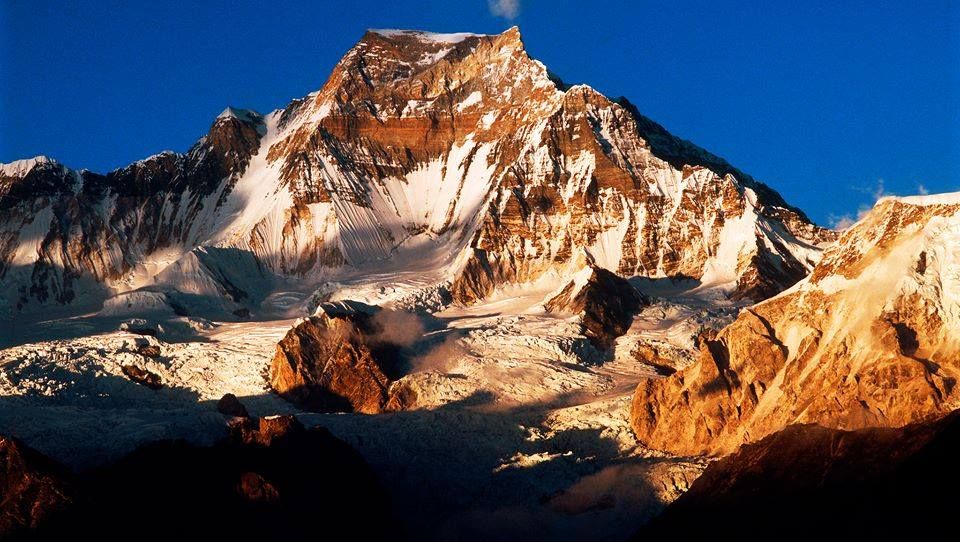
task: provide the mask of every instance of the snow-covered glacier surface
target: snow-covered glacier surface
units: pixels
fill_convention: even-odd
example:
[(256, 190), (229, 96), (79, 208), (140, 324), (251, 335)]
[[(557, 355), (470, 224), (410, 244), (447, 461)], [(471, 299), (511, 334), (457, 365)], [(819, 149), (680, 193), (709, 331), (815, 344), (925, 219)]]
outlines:
[[(156, 312), (133, 318), (122, 303), (92, 318), (48, 323), (42, 332), (63, 338), (30, 342), (0, 350), (0, 427), (55, 458), (80, 469), (103, 464), (149, 441), (180, 438), (210, 444), (225, 433), (224, 417), (216, 411), (216, 402), (225, 392), (237, 395), (254, 416), (294, 412), (305, 424), (324, 426), (356, 448), (374, 467), (395, 496), (411, 531), (433, 538), (477, 533), (495, 537), (520, 535), (530, 528), (562, 540), (626, 534), (685, 490), (704, 467), (699, 462), (661, 456), (637, 446), (628, 422), (630, 398), (638, 380), (658, 376), (657, 368), (631, 355), (640, 343), (692, 356), (692, 338), (703, 324), (718, 326), (729, 320), (736, 308), (716, 309), (714, 302), (691, 297), (659, 298), (641, 312), (610, 354), (601, 354), (582, 336), (577, 317), (561, 317), (545, 313), (542, 302), (561, 285), (559, 279), (543, 279), (533, 286), (504, 288), (483, 303), (420, 313), (427, 323), (422, 337), (409, 347), (410, 371), (400, 380), (418, 392), (415, 410), (377, 415), (308, 413), (300, 411), (270, 391), (266, 374), (277, 343), (292, 325), (293, 319), (226, 323)], [(391, 281), (331, 285), (338, 294), (388, 306), (431, 297), (431, 285), (397, 276)], [(127, 379), (122, 367), (133, 364), (160, 375), (165, 387), (153, 390)], [(302, 310), (308, 300), (292, 291), (272, 301)], [(117, 328), (106, 330), (106, 314), (123, 319)], [(164, 306), (149, 297), (130, 300), (142, 306)], [(160, 355), (148, 359), (137, 352), (157, 346)]]

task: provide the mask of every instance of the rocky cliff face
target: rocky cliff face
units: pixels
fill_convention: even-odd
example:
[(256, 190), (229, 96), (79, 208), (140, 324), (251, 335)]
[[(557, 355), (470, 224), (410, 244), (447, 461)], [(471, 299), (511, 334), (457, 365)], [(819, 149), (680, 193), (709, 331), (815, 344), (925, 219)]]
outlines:
[[(166, 539), (184, 536), (246, 540), (272, 537), (302, 539), (315, 535), (319, 526), (332, 537), (356, 536), (406, 538), (394, 522), (388, 499), (377, 478), (357, 452), (322, 428), (305, 429), (292, 415), (257, 419), (232, 419), (230, 436), (210, 447), (193, 446), (183, 441), (161, 441), (148, 444), (115, 462), (90, 471), (70, 475), (62, 466), (21, 445), (12, 452), (8, 440), (0, 439), (6, 469), (0, 478), (6, 484), (0, 502), (0, 538), (14, 537), (19, 540), (60, 540), (73, 537), (112, 541), (138, 536), (148, 539)], [(356, 517), (368, 518), (362, 525), (356, 523)], [(61, 491), (69, 487), (69, 498)]]
[(210, 305), (228, 312), (257, 309), (278, 278), (297, 278), (302, 284), (389, 269), (433, 274), (452, 283), (453, 298), (464, 303), (482, 298), (503, 283), (528, 281), (586, 260), (623, 276), (686, 276), (736, 296), (762, 299), (796, 282), (810, 270), (833, 233), (816, 226), (773, 191), (700, 148), (672, 136), (624, 100), (612, 101), (589, 87), (563, 85), (526, 52), (516, 27), (499, 35), (439, 34), (405, 31), (370, 31), (343, 57), (322, 89), (267, 115), (228, 108), (187, 154), (163, 153), (105, 175), (71, 170), (45, 158), (4, 165), (0, 174), (0, 274), (5, 286), (0, 304), (9, 316), (61, 305), (97, 307), (108, 296), (139, 288), (162, 289), (180, 309)]
[(814, 423), (833, 428), (896, 427), (940, 416), (960, 407), (960, 393), (956, 385), (960, 370), (960, 261), (960, 195), (949, 195), (881, 200), (866, 218), (844, 233), (839, 242), (828, 250), (809, 278), (782, 295), (745, 310), (736, 321), (702, 346), (698, 363), (668, 378), (644, 382), (637, 388), (632, 407), (632, 425), (642, 444), (680, 454), (723, 454), (795, 423)]
[(6, 537), (24, 533), (55, 519), (76, 501), (75, 488), (68, 471), (17, 440), (4, 436), (0, 436), (0, 537)]
[(612, 347), (616, 338), (627, 332), (637, 311), (649, 301), (638, 292), (624, 279), (602, 268), (587, 267), (576, 275), (544, 304), (545, 310), (550, 313), (579, 315), (584, 334), (599, 350), (606, 350)]
[(390, 400), (390, 385), (400, 372), (399, 346), (391, 341), (391, 332), (383, 328), (383, 318), (358, 311), (335, 314), (329, 314), (321, 310), (318, 315), (299, 321), (278, 344), (269, 372), (270, 386), (281, 396), (303, 408), (324, 412), (357, 412), (369, 414), (380, 413), (386, 409)]
[[(882, 428), (845, 431), (810, 425), (793, 426), (767, 437), (711, 464), (691, 488), (637, 535), (634, 540), (657, 540), (665, 538), (767, 540), (770, 533), (790, 529), (782, 535), (788, 540), (807, 540), (825, 537), (883, 540), (942, 536), (944, 525), (940, 520), (920, 521), (916, 518), (946, 518), (956, 506), (953, 498), (940, 498), (944, 488), (954, 487), (960, 477), (951, 465), (960, 449), (960, 416), (954, 414), (938, 421), (915, 424), (899, 429)], [(729, 519), (749, 509), (751, 518), (749, 528)]]
[[(0, 167), (0, 276), (5, 286), (0, 293), (0, 306), (12, 313), (35, 312), (49, 306), (73, 304), (79, 307), (99, 307), (105, 296), (161, 282), (162, 273), (178, 269), (179, 293), (208, 295), (231, 305), (245, 301), (249, 294), (231, 284), (229, 264), (207, 257), (215, 248), (200, 248), (219, 228), (232, 191), (258, 147), (264, 128), (260, 115), (228, 109), (215, 120), (209, 132), (185, 154), (165, 152), (105, 175), (72, 170), (44, 156)], [(245, 269), (260, 274), (256, 264)]]

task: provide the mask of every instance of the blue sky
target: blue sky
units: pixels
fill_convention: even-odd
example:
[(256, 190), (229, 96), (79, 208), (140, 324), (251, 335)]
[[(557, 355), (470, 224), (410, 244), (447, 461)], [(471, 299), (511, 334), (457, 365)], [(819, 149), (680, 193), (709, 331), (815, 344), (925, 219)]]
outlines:
[(267, 112), (321, 87), (338, 58), (369, 28), (408, 28), (495, 33), (519, 24), (528, 51), (569, 83), (587, 83), (611, 96), (623, 95), (672, 132), (705, 147), (779, 190), (789, 200), (823, 225), (855, 215), (881, 195), (960, 190), (960, 1), (878, 2), (803, 2), (804, 7), (788, 7), (788, 2), (629, 2), (540, 0), (388, 1), (159, 2), (6, 0), (0, 3), (0, 163), (44, 153), (74, 167), (105, 171), (165, 149), (186, 151), (227, 104)]

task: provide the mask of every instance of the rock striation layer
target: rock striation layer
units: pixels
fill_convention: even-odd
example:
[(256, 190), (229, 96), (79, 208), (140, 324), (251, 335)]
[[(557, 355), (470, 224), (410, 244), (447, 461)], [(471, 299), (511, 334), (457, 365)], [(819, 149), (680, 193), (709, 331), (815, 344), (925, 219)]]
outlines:
[(813, 423), (832, 428), (897, 427), (941, 416), (960, 407), (960, 392), (956, 385), (960, 372), (960, 236), (960, 194), (881, 200), (867, 216), (844, 234), (836, 245), (828, 250), (809, 278), (783, 294), (743, 311), (736, 321), (713, 338), (702, 342), (698, 362), (668, 378), (645, 381), (638, 386), (632, 404), (632, 424), (641, 444), (679, 454), (725, 454), (795, 423)]
[(369, 31), (341, 59), (322, 88), (267, 115), (228, 107), (187, 153), (164, 152), (103, 175), (70, 168), (44, 157), (0, 165), (0, 308), (6, 317), (52, 310), (96, 309), (112, 296), (138, 290), (161, 291), (177, 315), (216, 311), (224, 315), (255, 315), (280, 282), (292, 279), (308, 284), (392, 269), (424, 273), (450, 283), (453, 300), (468, 303), (485, 297), (502, 284), (528, 282), (584, 258), (621, 276), (687, 277), (736, 297), (763, 299), (791, 285), (808, 273), (835, 233), (816, 226), (771, 189), (709, 153), (668, 133), (624, 99), (611, 100), (586, 85), (566, 86), (527, 53), (517, 27), (498, 35), (439, 34), (411, 31)]
[(400, 369), (399, 345), (392, 342), (390, 333), (376, 316), (359, 311), (336, 314), (329, 314), (321, 310), (319, 314), (299, 321), (277, 345), (276, 353), (270, 366), (269, 379), (271, 388), (286, 399), (303, 408), (323, 412), (356, 412), (370, 414), (380, 413), (386, 408), (390, 399), (390, 385)]

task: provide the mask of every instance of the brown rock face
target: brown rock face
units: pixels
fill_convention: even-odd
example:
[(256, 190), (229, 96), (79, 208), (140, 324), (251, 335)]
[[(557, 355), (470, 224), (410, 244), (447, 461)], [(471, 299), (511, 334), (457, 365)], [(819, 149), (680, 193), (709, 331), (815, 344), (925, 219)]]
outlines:
[(147, 358), (159, 358), (161, 355), (161, 348), (157, 345), (144, 344), (142, 345), (138, 345), (136, 349), (137, 353)]
[(75, 501), (74, 487), (66, 470), (17, 440), (7, 437), (0, 436), (0, 538), (6, 538), (38, 527), (55, 519)]
[(606, 350), (612, 347), (616, 338), (625, 333), (629, 329), (635, 314), (646, 301), (626, 280), (602, 268), (590, 266), (582, 271), (556, 295), (545, 303), (545, 308), (548, 312), (564, 314), (580, 314), (585, 335), (599, 350)]
[(259, 418), (237, 417), (229, 421), (230, 437), (233, 443), (241, 443), (248, 446), (255, 446), (270, 447), (276, 443), (296, 438), (307, 429), (293, 415), (277, 415)]
[[(850, 432), (811, 425), (790, 426), (711, 464), (693, 486), (636, 536), (635, 540), (689, 539), (768, 540), (771, 532), (778, 532), (787, 540), (810, 540), (832, 538), (867, 540), (930, 539), (942, 538), (946, 525), (938, 520), (926, 521), (919, 518), (944, 518), (953, 513), (957, 502), (943, 489), (956, 487), (960, 480), (958, 470), (952, 466), (960, 449), (960, 417), (956, 412), (943, 419), (899, 428), (865, 429)], [(730, 520), (749, 510), (749, 525)]]
[(676, 372), (679, 360), (672, 357), (667, 353), (661, 351), (658, 347), (642, 343), (635, 346), (631, 353), (632, 357), (642, 363), (652, 366), (659, 375), (668, 376)]
[[(15, 315), (51, 304), (94, 303), (133, 284), (160, 285), (186, 295), (176, 296), (184, 307), (204, 295), (224, 301), (227, 315), (242, 307), (256, 312), (263, 283), (277, 275), (286, 278), (362, 270), (396, 258), (411, 247), (435, 247), (425, 260), (436, 262), (459, 302), (481, 299), (502, 283), (530, 281), (587, 253), (597, 264), (621, 276), (688, 277), (726, 289), (733, 296), (762, 299), (805, 277), (820, 256), (819, 246), (835, 237), (788, 204), (774, 191), (715, 156), (668, 133), (625, 100), (613, 101), (585, 85), (567, 87), (527, 53), (517, 28), (495, 35), (438, 35), (406, 31), (367, 32), (340, 60), (321, 89), (269, 116), (227, 109), (187, 154), (162, 153), (105, 175), (74, 171), (48, 160), (28, 166), (4, 165), (0, 173), (0, 279), (18, 285), (16, 299), (0, 300), (0, 308)], [(39, 246), (17, 256), (27, 226), (45, 233)], [(161, 271), (143, 263), (159, 252), (171, 263)]]
[(163, 385), (160, 375), (146, 369), (133, 365), (123, 365), (121, 368), (122, 372), (132, 381), (154, 390), (162, 389)]
[(254, 502), (273, 502), (279, 500), (280, 496), (275, 487), (268, 481), (259, 474), (252, 472), (244, 472), (241, 475), (237, 491), (244, 499)]
[(332, 316), (325, 313), (305, 319), (296, 324), (279, 343), (270, 368), (270, 383), (272, 388), (283, 397), (303, 408), (324, 412), (357, 412), (370, 414), (382, 412), (389, 401), (390, 376), (397, 368), (397, 345), (382, 340), (383, 331), (370, 315), (360, 312)]
[[(49, 506), (63, 500), (57, 481), (35, 467), (37, 462), (6, 454), (7, 476), (0, 475), (3, 507), (0, 526), (26, 526), (16, 534), (35, 540), (129, 540), (132, 535), (151, 540), (171, 540), (179, 537), (246, 540), (274, 539), (305, 540), (316, 536), (319, 525), (325, 536), (343, 540), (355, 535), (366, 539), (405, 538), (393, 525), (387, 498), (371, 470), (355, 451), (323, 429), (306, 429), (289, 415), (255, 420), (236, 418), (244, 429), (231, 431), (230, 437), (211, 447), (199, 447), (180, 442), (163, 441), (147, 445), (114, 463), (76, 477), (76, 498), (67, 500), (60, 514), (46, 518)], [(355, 521), (360, 511), (368, 521), (359, 524)]]
[(647, 446), (680, 454), (725, 454), (795, 423), (814, 423), (833, 428), (896, 427), (941, 416), (960, 406), (960, 392), (956, 385), (960, 372), (960, 279), (955, 272), (960, 264), (960, 201), (956, 197), (930, 200), (884, 200), (862, 221), (850, 230), (827, 253), (810, 278), (789, 293), (745, 310), (735, 322), (702, 344), (698, 362), (668, 378), (645, 381), (638, 386), (632, 405), (632, 423), (639, 440)]

